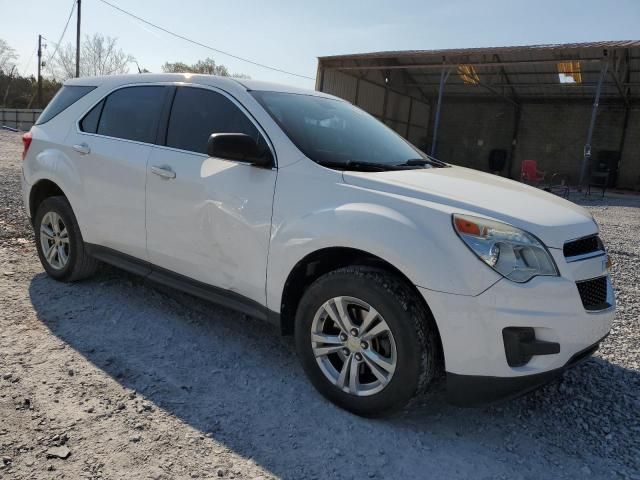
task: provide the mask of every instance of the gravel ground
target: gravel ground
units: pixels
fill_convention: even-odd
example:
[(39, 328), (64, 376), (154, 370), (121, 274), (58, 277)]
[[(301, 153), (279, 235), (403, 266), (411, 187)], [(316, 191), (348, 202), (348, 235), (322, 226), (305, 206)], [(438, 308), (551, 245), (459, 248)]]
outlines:
[(322, 399), (308, 383), (296, 359), (292, 343), (268, 325), (104, 266), (94, 279), (69, 286), (46, 278), (38, 261), (19, 193), (20, 145), (19, 135), (0, 131), (0, 478), (109, 478), (431, 478), (516, 479), (565, 478), (640, 479), (640, 247), (640, 201), (637, 196), (586, 202), (598, 221), (614, 262), (613, 274), (619, 306), (612, 332), (595, 356), (554, 383), (523, 398), (496, 407), (460, 409), (446, 405), (439, 391), (415, 407), (388, 420), (364, 420), (340, 410)]

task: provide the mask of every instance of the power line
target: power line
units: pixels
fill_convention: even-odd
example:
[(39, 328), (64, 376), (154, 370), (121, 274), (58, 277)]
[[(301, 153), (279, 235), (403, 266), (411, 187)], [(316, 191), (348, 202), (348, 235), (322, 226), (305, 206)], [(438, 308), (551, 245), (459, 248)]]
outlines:
[(64, 28), (60, 36), (53, 52), (47, 59), (47, 66), (49, 66), (51, 61), (56, 54), (60, 46), (66, 32), (74, 11), (76, 3), (76, 0), (73, 0), (72, 6), (67, 20)]
[(26, 75), (28, 69), (31, 63), (33, 58), (37, 51), (37, 47), (32, 51), (31, 55), (26, 63), (27, 64), (22, 64), (25, 66), (20, 70), (22, 71), (22, 75)]
[(294, 76), (311, 80), (315, 80), (314, 78), (304, 75), (291, 72), (257, 62), (223, 51), (176, 33), (153, 23), (146, 20), (111, 3), (106, 0), (98, 0), (101, 2), (119, 11), (140, 21), (175, 37), (199, 46), (213, 51), (233, 58), (250, 64), (278, 72)]

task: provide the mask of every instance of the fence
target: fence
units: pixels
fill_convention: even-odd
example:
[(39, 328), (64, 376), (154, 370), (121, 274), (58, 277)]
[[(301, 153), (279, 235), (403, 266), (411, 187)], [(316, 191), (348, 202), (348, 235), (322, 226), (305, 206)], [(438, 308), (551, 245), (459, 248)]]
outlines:
[(36, 121), (43, 109), (18, 109), (0, 108), (0, 127), (5, 126), (17, 129), (23, 131), (28, 131)]

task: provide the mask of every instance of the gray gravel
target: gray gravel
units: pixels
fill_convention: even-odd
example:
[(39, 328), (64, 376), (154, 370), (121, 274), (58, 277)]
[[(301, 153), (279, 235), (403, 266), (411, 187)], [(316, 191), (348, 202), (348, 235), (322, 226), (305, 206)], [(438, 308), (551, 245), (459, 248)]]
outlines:
[(9, 246), (14, 245), (17, 239), (22, 238), (32, 239), (33, 235), (23, 208), (20, 184), (20, 173), (22, 146), (19, 134), (0, 130), (0, 246)]
[(72, 285), (56, 283), (42, 273), (19, 197), (20, 136), (0, 131), (0, 478), (471, 478), (539, 479), (544, 478), (640, 478), (640, 241), (640, 198), (619, 197), (585, 202), (602, 227), (602, 235), (614, 260), (613, 275), (619, 306), (612, 332), (594, 358), (567, 373), (561, 380), (523, 398), (496, 407), (462, 410), (446, 405), (438, 391), (417, 406), (390, 419), (373, 421), (357, 418), (324, 401), (309, 384), (297, 362), (290, 339), (282, 339), (272, 327), (227, 310), (163, 288), (105, 266), (95, 279)]

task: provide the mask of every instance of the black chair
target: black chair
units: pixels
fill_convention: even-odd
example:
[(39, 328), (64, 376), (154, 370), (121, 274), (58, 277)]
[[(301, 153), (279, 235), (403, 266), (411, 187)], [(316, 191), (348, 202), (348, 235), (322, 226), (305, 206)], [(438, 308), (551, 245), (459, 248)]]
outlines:
[(489, 171), (494, 174), (501, 174), (506, 165), (507, 161), (507, 151), (503, 149), (494, 149), (490, 151), (488, 162), (489, 164)]
[(601, 188), (601, 198), (604, 198), (605, 192), (610, 183), (610, 171), (608, 167), (599, 162), (595, 162), (591, 164), (588, 179), (587, 188), (585, 192), (585, 196), (591, 196), (591, 187)]

